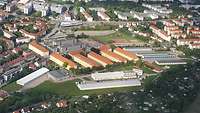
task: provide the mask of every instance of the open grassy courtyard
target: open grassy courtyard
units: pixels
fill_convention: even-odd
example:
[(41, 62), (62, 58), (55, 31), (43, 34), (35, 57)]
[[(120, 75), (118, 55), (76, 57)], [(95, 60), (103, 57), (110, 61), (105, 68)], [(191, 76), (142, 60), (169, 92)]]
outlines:
[(87, 95), (98, 94), (102, 94), (116, 92), (121, 92), (132, 91), (140, 89), (140, 87), (124, 87), (120, 88), (104, 89), (92, 90), (82, 91), (78, 89), (75, 83), (77, 81), (79, 81), (80, 80), (77, 80), (73, 81), (68, 81), (61, 83), (52, 83), (54, 82), (47, 81), (40, 85), (34, 88), (27, 91), (29, 93), (38, 95), (36, 94), (52, 94), (64, 96), (78, 96)]
[(18, 90), (22, 87), (15, 82), (11, 82), (13, 83), (8, 83), (10, 84), (6, 85), (1, 88), (0, 89), (4, 90), (8, 92), (13, 92)]
[(124, 32), (122, 31), (118, 31), (114, 33), (109, 35), (104, 36), (100, 36), (90, 37), (93, 39), (98, 40), (104, 43), (110, 43), (114, 40), (112, 39), (124, 39), (128, 41), (133, 41), (137, 43), (141, 43), (148, 42), (149, 39), (146, 37), (135, 35), (134, 35), (128, 31)]

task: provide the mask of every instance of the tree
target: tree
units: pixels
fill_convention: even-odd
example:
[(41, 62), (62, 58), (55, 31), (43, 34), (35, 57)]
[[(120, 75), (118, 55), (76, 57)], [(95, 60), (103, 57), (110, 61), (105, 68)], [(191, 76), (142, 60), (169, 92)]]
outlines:
[(140, 68), (141, 68), (143, 64), (142, 60), (138, 60), (136, 63), (136, 66)]
[(3, 35), (3, 32), (0, 28), (0, 37), (4, 36)]
[(67, 62), (64, 62), (63, 67), (67, 68), (68, 64)]
[(36, 17), (41, 17), (42, 16), (42, 12), (40, 11), (38, 11), (32, 14), (34, 15), (31, 16)]
[(98, 16), (96, 12), (97, 11), (92, 10), (91, 12), (91, 16), (95, 19), (93, 20), (98, 20)]
[(24, 30), (26, 30), (28, 32), (34, 33), (38, 32), (38, 29), (34, 29), (33, 24), (30, 24), (26, 26), (25, 25)]
[(1, 48), (0, 52), (6, 51), (7, 49), (7, 45), (5, 41), (1, 40), (0, 41)]
[(56, 18), (59, 14), (54, 11), (52, 13), (53, 18)]
[(22, 33), (18, 31), (14, 33), (17, 37), (22, 37)]
[(163, 29), (164, 27), (163, 23), (159, 21), (156, 23), (156, 24), (159, 29)]
[(88, 35), (86, 35), (83, 33), (82, 33), (76, 37), (78, 38), (76, 39), (83, 39), (88, 38)]

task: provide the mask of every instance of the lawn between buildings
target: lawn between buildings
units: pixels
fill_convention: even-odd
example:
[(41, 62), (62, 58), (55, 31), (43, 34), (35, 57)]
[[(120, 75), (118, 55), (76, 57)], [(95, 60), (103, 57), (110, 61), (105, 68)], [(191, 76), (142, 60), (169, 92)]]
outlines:
[(9, 84), (4, 86), (1, 88), (0, 89), (4, 90), (8, 92), (13, 92), (18, 90), (22, 88), (22, 87), (15, 82), (11, 82), (13, 83), (9, 83)]
[[(56, 83), (49, 81), (47, 81), (34, 88), (25, 91), (25, 92), (30, 94), (34, 96), (41, 95), (45, 95), (49, 94), (63, 96), (79, 96), (88, 95), (99, 94), (103, 94), (117, 92), (123, 92), (139, 90), (142, 87), (129, 87), (111, 88), (106, 89), (88, 90), (82, 91), (78, 89), (77, 85), (76, 87), (76, 82), (80, 81), (82, 80), (76, 79), (78, 80), (67, 81), (60, 83)], [(17, 84), (15, 83), (17, 82), (13, 82), (0, 89), (10, 92), (12, 92), (20, 90), (21, 86)]]
[(47, 81), (40, 85), (27, 91), (29, 93), (37, 95), (40, 94), (48, 94), (64, 96), (79, 96), (88, 95), (99, 94), (103, 94), (117, 92), (123, 92), (139, 90), (141, 88), (139, 87), (125, 87), (117, 88), (103, 89), (91, 90), (87, 90), (83, 91), (79, 90), (75, 83), (76, 82), (81, 80), (74, 80), (72, 81), (68, 81), (61, 83), (54, 83), (50, 81)]
[(101, 25), (89, 26), (82, 26), (79, 28), (74, 28), (71, 30), (76, 31), (98, 31), (109, 30), (113, 30), (117, 29), (118, 26), (109, 24), (102, 23)]
[(140, 43), (144, 42), (148, 42), (149, 41), (148, 37), (138, 36), (140, 35), (135, 35), (128, 31), (122, 30), (122, 31), (120, 30), (112, 34), (105, 36), (101, 36), (89, 37), (96, 40), (99, 40), (100, 42), (107, 43), (112, 43), (113, 39), (124, 39), (128, 41), (132, 40), (136, 41)]
[[(83, 93), (84, 94), (96, 94), (97, 91), (97, 94), (102, 92), (108, 93), (106, 92), (121, 91), (131, 91), (129, 90), (134, 89), (134, 87), (120, 88), (107, 89), (86, 91), (79, 91), (79, 90), (75, 84), (76, 81), (79, 81), (77, 80), (73, 81), (68, 81), (61, 83), (53, 83), (49, 81), (45, 82), (37, 87), (29, 90), (28, 92), (33, 90), (33, 94), (36, 90), (36, 92), (41, 91), (43, 92), (43, 88), (46, 93), (55, 93), (54, 92), (54, 91), (52, 92), (53, 88), (54, 89), (59, 91), (55, 91), (57, 92), (61, 92), (57, 94), (62, 94), (62, 92), (63, 90), (63, 94), (67, 94), (66, 91), (70, 94), (68, 95), (73, 95), (77, 93), (79, 94)], [(99, 70), (97, 71), (100, 72), (105, 72), (122, 71), (126, 71), (131, 70), (136, 66), (137, 68), (137, 63), (129, 62), (125, 64), (123, 63), (116, 64), (106, 67), (105, 69)], [(20, 90), (21, 86), (17, 84), (15, 83), (17, 82), (12, 82), (1, 88), (1, 89), (5, 90), (9, 92), (16, 92), (14, 91)], [(143, 65), (142, 64), (141, 69), (143, 69), (144, 73), (150, 74), (154, 74), (155, 73)], [(76, 76), (80, 76), (83, 74), (80, 74)], [(59, 90), (60, 89), (61, 89), (61, 91)], [(68, 91), (69, 89), (69, 93)], [(49, 92), (48, 91), (49, 89)]]
[(81, 96), (85, 95), (102, 94), (118, 92), (127, 92), (140, 90), (144, 85), (148, 85), (149, 84), (158, 77), (160, 76), (158, 75), (153, 75), (149, 77), (143, 81), (145, 83), (142, 86), (138, 87), (134, 86), (130, 87), (125, 87), (113, 88), (103, 89), (89, 90), (85, 90), (83, 91), (79, 90), (75, 83), (75, 82), (82, 81), (78, 79), (76, 80), (63, 82), (61, 83), (54, 83), (50, 81), (47, 81), (36, 87), (31, 89), (27, 90), (27, 92), (32, 94), (35, 95), (39, 95), (37, 94), (43, 95), (50, 94), (54, 95), (67, 96)]
[[(127, 87), (113, 88), (105, 89), (87, 90), (83, 91), (79, 90), (75, 83), (75, 82), (82, 81), (78, 79), (76, 80), (63, 82), (61, 83), (54, 83), (50, 81), (47, 81), (40, 85), (27, 91), (28, 93), (35, 94), (50, 94), (66, 96), (79, 96), (86, 95), (99, 94), (103, 94), (117, 92), (122, 92), (135, 91), (140, 89), (144, 86), (143, 85), (140, 87)], [(135, 65), (133, 63), (129, 63), (126, 65), (118, 65), (109, 67), (107, 70), (102, 70), (105, 71), (121, 71), (132, 70)], [(155, 74), (155, 76), (153, 75), (152, 77), (148, 77), (147, 80), (144, 80), (144, 84), (147, 84), (151, 82), (155, 78), (159, 76), (153, 72), (149, 69), (145, 67), (144, 68), (144, 72), (148, 73), (149, 74)]]

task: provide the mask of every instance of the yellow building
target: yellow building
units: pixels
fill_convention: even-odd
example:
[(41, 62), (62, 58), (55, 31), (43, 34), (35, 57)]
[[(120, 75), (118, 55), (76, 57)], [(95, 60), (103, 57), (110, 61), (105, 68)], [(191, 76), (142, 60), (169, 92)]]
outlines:
[(108, 65), (112, 65), (113, 64), (109, 59), (98, 54), (94, 52), (90, 52), (87, 56), (89, 56), (87, 57), (97, 62), (103, 66), (106, 67)]
[(139, 58), (135, 55), (137, 54), (132, 53), (120, 48), (115, 48), (113, 52), (125, 58), (130, 61), (135, 61), (135, 62), (139, 60)]
[(101, 51), (101, 55), (115, 62), (122, 62), (126, 63), (128, 61), (126, 59), (115, 53), (110, 51)]
[(80, 54), (73, 54), (75, 55), (71, 55), (74, 61), (75, 61), (80, 64), (84, 67), (88, 68), (99, 67), (100, 65), (96, 63), (96, 62), (91, 59), (88, 58)]
[(50, 56), (50, 60), (56, 63), (61, 66), (64, 66), (64, 63), (67, 63), (67, 67), (66, 67), (68, 70), (73, 68), (74, 69), (78, 68), (77, 67), (76, 63), (75, 63), (72, 61), (64, 57), (58, 53), (57, 52), (53, 52)]
[(29, 43), (29, 49), (42, 56), (43, 57), (48, 57), (49, 55), (49, 50), (44, 47), (36, 42), (37, 41), (31, 41), (33, 42)]

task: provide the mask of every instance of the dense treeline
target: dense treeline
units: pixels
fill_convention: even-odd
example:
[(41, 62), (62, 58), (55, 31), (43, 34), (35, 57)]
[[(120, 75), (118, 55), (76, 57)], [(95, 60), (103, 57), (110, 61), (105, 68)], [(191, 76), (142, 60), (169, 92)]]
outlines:
[(189, 104), (191, 104), (197, 95), (199, 91), (200, 79), (200, 72), (199, 68), (200, 66), (200, 62), (196, 62), (191, 64), (180, 66), (175, 67), (166, 72), (162, 73), (160, 77), (147, 86), (145, 86), (144, 90), (142, 90), (138, 92), (132, 93), (134, 92), (126, 93), (116, 93), (111, 96), (106, 95), (100, 96), (102, 97), (97, 96), (93, 96), (87, 100), (82, 101), (74, 108), (78, 109), (83, 112), (92, 113), (103, 113), (101, 112), (111, 113), (162, 113), (166, 112), (171, 113), (180, 113), (185, 110)]

